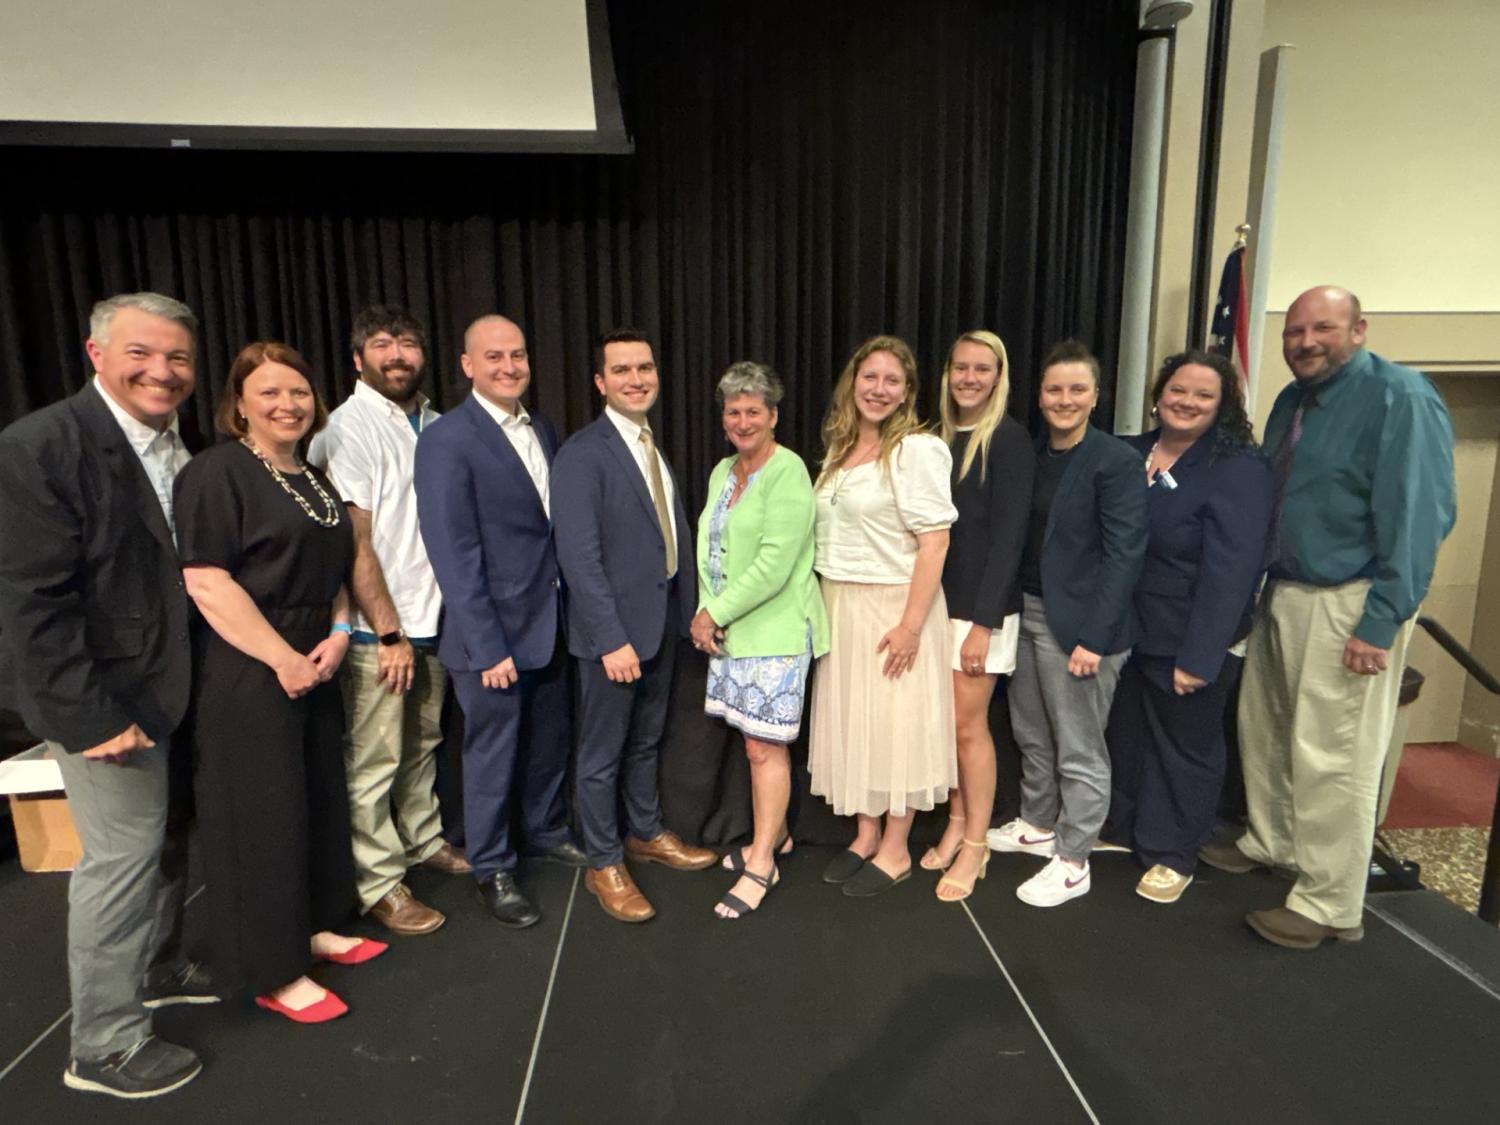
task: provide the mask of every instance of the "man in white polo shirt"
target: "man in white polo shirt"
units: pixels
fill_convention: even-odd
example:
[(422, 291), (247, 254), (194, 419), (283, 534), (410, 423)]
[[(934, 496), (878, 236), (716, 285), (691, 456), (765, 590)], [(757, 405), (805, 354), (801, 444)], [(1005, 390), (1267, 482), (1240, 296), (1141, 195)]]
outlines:
[(436, 792), (434, 751), (442, 737), (441, 714), (448, 678), (435, 653), (441, 612), (441, 597), (419, 533), (412, 469), (418, 435), (438, 416), (420, 389), (426, 355), (423, 325), (403, 309), (374, 304), (356, 316), (350, 339), (358, 379), (353, 395), (333, 411), (311, 447), (310, 461), (324, 468), (348, 504), (355, 533), (353, 639), (342, 680), (346, 709), (345, 753), (360, 907), (398, 935), (428, 934), (443, 924), (445, 916), (415, 898), (403, 880), (412, 864), (458, 875), (472, 870), (462, 852), (443, 840)]

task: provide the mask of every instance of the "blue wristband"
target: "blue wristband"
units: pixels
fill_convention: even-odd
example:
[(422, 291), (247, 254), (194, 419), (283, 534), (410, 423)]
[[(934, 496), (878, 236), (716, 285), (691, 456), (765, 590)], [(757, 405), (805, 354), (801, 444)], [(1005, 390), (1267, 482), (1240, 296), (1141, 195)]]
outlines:
[(330, 636), (336, 633), (342, 633), (346, 635), (352, 636), (352, 626), (346, 622), (336, 622), (331, 627), (330, 632)]

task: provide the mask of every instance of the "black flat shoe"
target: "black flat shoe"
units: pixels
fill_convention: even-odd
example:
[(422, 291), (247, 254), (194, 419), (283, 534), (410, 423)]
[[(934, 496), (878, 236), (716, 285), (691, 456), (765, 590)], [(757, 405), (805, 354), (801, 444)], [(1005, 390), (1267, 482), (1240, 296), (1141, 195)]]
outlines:
[(894, 877), (887, 874), (872, 862), (866, 862), (856, 874), (844, 881), (841, 889), (843, 894), (850, 897), (872, 897), (883, 893), (896, 885), (909, 879), (911, 874), (910, 866), (902, 873)]
[(575, 868), (585, 868), (589, 866), (588, 857), (579, 847), (570, 840), (565, 841), (547, 850), (532, 854), (531, 858), (536, 858), (544, 861)]
[(478, 882), (478, 896), (494, 918), (503, 925), (513, 928), (526, 928), (540, 921), (542, 912), (531, 903), (520, 889), (513, 874), (509, 872), (500, 872)]
[(832, 859), (823, 872), (822, 879), (826, 884), (843, 884), (857, 874), (867, 863), (866, 859), (845, 848)]

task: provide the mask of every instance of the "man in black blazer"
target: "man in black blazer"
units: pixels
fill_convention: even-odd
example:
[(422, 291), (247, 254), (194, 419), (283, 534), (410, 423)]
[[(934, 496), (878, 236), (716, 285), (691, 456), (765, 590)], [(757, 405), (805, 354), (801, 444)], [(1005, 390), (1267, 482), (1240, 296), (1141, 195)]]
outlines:
[(135, 293), (110, 298), (94, 306), (86, 348), (97, 377), (74, 396), (21, 419), (0, 434), (0, 681), (15, 692), (14, 704), (33, 733), (47, 740), (64, 782), (84, 852), (71, 877), (68, 946), (72, 1008), (71, 1061), (63, 1080), (71, 1088), (133, 1098), (161, 1095), (192, 1080), (203, 1065), (193, 1052), (153, 1037), (150, 1006), (215, 999), (196, 966), (164, 966), (145, 979), (181, 920), (183, 863), (166, 849), (169, 744), (187, 708), (190, 682), (188, 608), (173, 540), (172, 480), (189, 458), (177, 430), (177, 408), (193, 391), (196, 321), (187, 306), (156, 293)]
[(565, 657), (560, 640), (560, 583), (552, 540), (550, 470), (558, 442), (552, 423), (521, 405), (531, 378), (525, 338), (514, 321), (489, 315), (468, 326), (461, 362), (474, 394), (424, 430), (416, 446), (414, 478), (421, 535), (445, 604), (438, 656), (450, 673), (465, 717), (463, 798), (466, 846), (483, 902), (499, 923), (518, 928), (534, 924), (542, 916), (516, 883), (517, 853), (509, 831), (516, 804), (530, 852), (573, 866), (583, 866), (584, 856), (568, 837), (563, 796), (570, 711)]
[[(595, 386), (607, 404), (601, 417), (565, 442), (553, 466), (553, 515), (559, 562), (566, 584), (569, 651), (579, 660), (581, 708), (576, 769), (578, 811), (590, 868), (584, 882), (610, 916), (625, 922), (646, 922), (655, 912), (632, 880), (623, 862), (624, 854), (686, 870), (704, 869), (716, 860), (712, 851), (687, 845), (661, 824), (657, 773), (678, 638), (686, 636), (697, 605), (693, 545), (680, 493), (646, 417), (659, 393), (659, 375), (650, 341), (638, 331), (623, 329), (604, 334), (596, 351)], [(629, 833), (622, 846), (616, 807), (622, 795)]]

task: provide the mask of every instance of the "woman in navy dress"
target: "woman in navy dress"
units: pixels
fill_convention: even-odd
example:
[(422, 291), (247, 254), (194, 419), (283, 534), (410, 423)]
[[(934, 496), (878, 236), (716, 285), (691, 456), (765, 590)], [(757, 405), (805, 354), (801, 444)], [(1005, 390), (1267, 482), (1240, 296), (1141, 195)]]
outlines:
[(1131, 657), (1122, 672), (1107, 733), (1112, 765), (1111, 809), (1103, 838), (1130, 847), (1147, 870), (1138, 883), (1137, 892), (1154, 903), (1174, 903), (1193, 879), (1197, 851), (1211, 833), (1225, 770), (1224, 712), (1242, 665), (1243, 640), (1250, 629), (1254, 592), (1262, 572), (1272, 510), (1272, 473), (1255, 443), (1238, 374), (1224, 357), (1187, 351), (1166, 360), (1151, 391), (1159, 428), (1130, 440), (1145, 461), (1150, 515), (1146, 560), (1134, 594), (1137, 634)]

